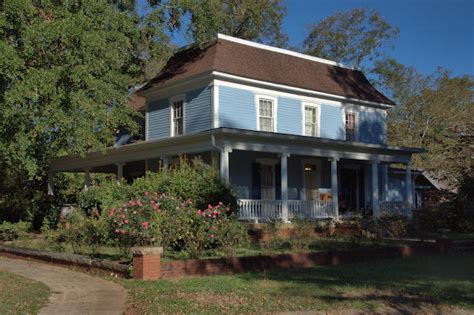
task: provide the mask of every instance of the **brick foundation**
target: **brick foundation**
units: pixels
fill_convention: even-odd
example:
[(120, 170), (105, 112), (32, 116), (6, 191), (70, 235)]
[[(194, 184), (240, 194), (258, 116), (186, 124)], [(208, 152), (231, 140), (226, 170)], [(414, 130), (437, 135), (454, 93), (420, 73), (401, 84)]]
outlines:
[(134, 257), (133, 264), (133, 274), (134, 278), (143, 279), (171, 279), (188, 277), (227, 274), (231, 274), (252, 271), (259, 271), (277, 268), (304, 268), (313, 267), (319, 265), (335, 265), (343, 263), (355, 262), (372, 261), (382, 259), (387, 259), (400, 258), (414, 255), (439, 253), (437, 246), (427, 245), (413, 246), (415, 247), (406, 246), (386, 248), (366, 249), (362, 249), (347, 251), (284, 254), (278, 255), (224, 258), (226, 259), (198, 259), (182, 261), (164, 262), (149, 260), (147, 255)]

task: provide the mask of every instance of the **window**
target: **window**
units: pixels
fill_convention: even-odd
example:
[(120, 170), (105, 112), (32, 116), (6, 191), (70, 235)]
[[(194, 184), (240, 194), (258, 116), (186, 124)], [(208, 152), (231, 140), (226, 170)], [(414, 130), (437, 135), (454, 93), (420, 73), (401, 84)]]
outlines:
[(260, 98), (258, 99), (259, 109), (259, 130), (262, 131), (266, 131), (271, 132), (275, 131), (275, 111), (274, 100), (267, 98)]
[(346, 112), (345, 115), (345, 120), (346, 140), (348, 141), (355, 141), (356, 139), (356, 114), (352, 112)]
[(319, 128), (318, 123), (319, 125), (318, 118), (318, 110), (319, 110), (317, 106), (314, 106), (306, 105), (304, 109), (304, 135), (308, 136), (312, 136), (314, 137), (318, 136), (319, 131), (318, 130)]
[(182, 100), (176, 100), (178, 101), (173, 101), (172, 106), (172, 136), (182, 135), (184, 132), (184, 101)]

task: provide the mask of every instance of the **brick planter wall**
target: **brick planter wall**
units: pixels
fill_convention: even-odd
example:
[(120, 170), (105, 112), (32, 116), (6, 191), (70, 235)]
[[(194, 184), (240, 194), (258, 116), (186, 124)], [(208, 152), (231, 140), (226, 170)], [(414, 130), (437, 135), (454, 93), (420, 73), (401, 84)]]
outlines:
[[(347, 251), (318, 252), (310, 253), (297, 253), (265, 256), (237, 257), (221, 259), (198, 259), (182, 261), (162, 262), (157, 263), (150, 271), (145, 271), (145, 273), (156, 275), (156, 270), (159, 265), (159, 277), (153, 279), (173, 279), (185, 277), (201, 276), (238, 273), (252, 271), (259, 271), (277, 268), (304, 268), (313, 267), (319, 265), (336, 265), (341, 263), (371, 261), (375, 260), (406, 257), (417, 254), (426, 254), (439, 253), (438, 247), (431, 245), (421, 245), (413, 247), (407, 246), (386, 248), (366, 249), (362, 249)], [(148, 268), (141, 261), (137, 260), (137, 268)], [(137, 276), (141, 279), (144, 276), (137, 272)], [(135, 256), (134, 258), (134, 277), (135, 275)]]

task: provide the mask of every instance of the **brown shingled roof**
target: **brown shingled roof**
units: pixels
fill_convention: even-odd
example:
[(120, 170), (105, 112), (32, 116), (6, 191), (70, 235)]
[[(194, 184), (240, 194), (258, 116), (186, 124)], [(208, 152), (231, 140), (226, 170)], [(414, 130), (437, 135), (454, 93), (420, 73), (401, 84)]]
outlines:
[(287, 54), (219, 38), (201, 48), (196, 46), (177, 52), (158, 75), (147, 83), (139, 92), (155, 86), (158, 87), (196, 75), (213, 71), (217, 71), (238, 76), (326, 93), (378, 103), (395, 105), (392, 101), (376, 90), (361, 71), (311, 60)]

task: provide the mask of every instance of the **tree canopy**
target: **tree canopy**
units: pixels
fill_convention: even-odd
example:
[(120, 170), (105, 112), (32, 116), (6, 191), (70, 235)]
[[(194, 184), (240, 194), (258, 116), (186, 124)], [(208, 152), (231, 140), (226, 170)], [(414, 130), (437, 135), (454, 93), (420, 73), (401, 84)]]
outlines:
[(375, 70), (378, 76), (379, 83), (386, 93), (390, 95), (399, 105), (389, 112), (388, 121), (388, 137), (391, 144), (414, 147), (422, 147), (427, 149), (428, 153), (414, 156), (414, 165), (431, 173), (434, 177), (447, 183), (453, 187), (457, 187), (462, 179), (473, 172), (471, 162), (473, 151), (474, 119), (474, 79), (469, 76), (453, 77), (447, 70), (439, 69), (431, 75), (423, 75), (414, 68), (405, 66), (392, 59), (377, 62)]
[(303, 43), (303, 51), (308, 54), (340, 62), (349, 64), (356, 67), (362, 67), (364, 62), (371, 62), (378, 58), (381, 54), (381, 48), (398, 35), (399, 30), (391, 25), (377, 12), (364, 9), (354, 9), (350, 11), (338, 12), (326, 18), (311, 26), (308, 34)]

